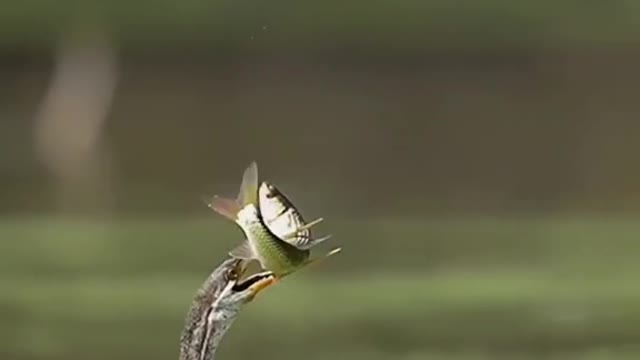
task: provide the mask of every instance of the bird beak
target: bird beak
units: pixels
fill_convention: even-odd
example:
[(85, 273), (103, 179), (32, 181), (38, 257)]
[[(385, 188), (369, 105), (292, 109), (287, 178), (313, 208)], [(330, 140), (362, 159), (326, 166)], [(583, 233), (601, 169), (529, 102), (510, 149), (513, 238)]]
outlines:
[[(245, 292), (248, 294), (247, 301), (248, 302), (252, 301), (258, 293), (262, 291), (276, 282), (276, 277), (269, 271), (258, 273), (252, 275), (241, 281), (236, 282), (233, 287), (233, 291), (238, 292)], [(245, 263), (244, 268), (245, 272), (247, 267)]]
[(250, 294), (247, 302), (253, 301), (256, 295), (263, 290), (272, 285), (276, 282), (275, 277), (271, 274), (269, 274), (262, 278), (261, 278), (249, 286), (248, 290)]

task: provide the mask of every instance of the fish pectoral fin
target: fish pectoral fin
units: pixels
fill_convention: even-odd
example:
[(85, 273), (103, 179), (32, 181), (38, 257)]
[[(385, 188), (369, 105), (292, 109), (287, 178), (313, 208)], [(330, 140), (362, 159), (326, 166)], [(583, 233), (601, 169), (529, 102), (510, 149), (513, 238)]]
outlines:
[(228, 253), (228, 254), (234, 258), (248, 260), (254, 259), (255, 257), (254, 253), (248, 241), (245, 240), (239, 245)]
[(288, 240), (294, 238), (300, 232), (307, 230), (323, 221), (325, 219), (321, 218), (312, 221), (295, 229), (291, 232), (287, 234), (286, 234), (281, 238), (284, 240)]
[(336, 247), (338, 248), (335, 248), (330, 251), (323, 257), (321, 258), (325, 259), (340, 252), (341, 252), (342, 248), (340, 247)]
[(300, 249), (306, 250), (310, 249), (319, 244), (331, 238), (332, 236), (333, 235), (328, 235), (323, 237), (314, 239), (309, 239), (306, 244), (303, 245), (305, 246), (299, 246)]

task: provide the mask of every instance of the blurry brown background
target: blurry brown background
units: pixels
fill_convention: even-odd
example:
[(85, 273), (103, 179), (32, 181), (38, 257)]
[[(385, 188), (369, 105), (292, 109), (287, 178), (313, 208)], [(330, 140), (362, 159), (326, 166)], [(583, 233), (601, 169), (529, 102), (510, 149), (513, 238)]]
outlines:
[[(256, 159), (262, 177), (281, 187), (309, 218), (324, 216), (319, 232), (332, 234), (345, 253), (275, 289), (250, 308), (230, 333), (220, 357), (437, 359), (632, 359), (640, 355), (638, 273), (640, 182), (638, 122), (640, 3), (622, 0), (597, 3), (534, 1), (389, 1), (385, 2), (187, 1), (179, 2), (70, 2), (5, 4), (0, 14), (0, 227), (0, 355), (8, 359), (90, 359), (176, 358), (180, 322), (199, 283), (241, 236), (233, 225), (209, 212), (200, 199), (213, 193), (235, 195), (243, 169)], [(249, 338), (263, 350), (258, 353), (242, 344)], [(276, 318), (283, 336), (269, 331)]]

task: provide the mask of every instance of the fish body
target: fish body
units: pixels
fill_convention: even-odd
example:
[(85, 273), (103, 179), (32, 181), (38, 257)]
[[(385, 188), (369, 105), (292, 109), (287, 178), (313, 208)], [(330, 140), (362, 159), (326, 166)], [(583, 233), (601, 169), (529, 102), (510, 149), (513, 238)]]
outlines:
[[(242, 244), (238, 249), (242, 250), (232, 252), (232, 256), (236, 255), (241, 258), (245, 257), (250, 254), (253, 258), (259, 261), (263, 269), (270, 271), (277, 275), (282, 276), (291, 272), (304, 265), (310, 255), (310, 251), (306, 249), (299, 249), (275, 235), (263, 221), (255, 207), (251, 206), (244, 210), (238, 217), (242, 219), (239, 224), (243, 230), (248, 242)], [(252, 250), (246, 251), (247, 246)]]
[[(265, 223), (260, 212), (258, 196), (258, 174), (257, 165), (254, 161), (244, 172), (238, 197), (234, 200), (226, 198), (215, 196), (209, 205), (215, 211), (233, 221), (241, 228), (247, 240), (230, 252), (231, 257), (242, 259), (257, 260), (263, 269), (270, 271), (277, 277), (283, 277), (306, 265), (309, 260), (310, 251), (306, 249), (300, 249), (282, 239), (274, 234)], [(295, 228), (294, 233), (299, 230)]]

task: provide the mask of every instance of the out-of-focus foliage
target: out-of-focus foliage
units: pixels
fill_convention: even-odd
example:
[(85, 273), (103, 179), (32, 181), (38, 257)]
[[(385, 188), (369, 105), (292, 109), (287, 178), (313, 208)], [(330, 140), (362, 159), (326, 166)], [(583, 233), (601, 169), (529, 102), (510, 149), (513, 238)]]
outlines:
[[(637, 257), (640, 246), (636, 240), (640, 230), (635, 223), (622, 221), (519, 220), (503, 221), (489, 219), (428, 221), (346, 221), (330, 223), (345, 251), (320, 266), (303, 271), (270, 289), (247, 308), (224, 341), (219, 355), (221, 359), (272, 358), (406, 359), (432, 357), (446, 359), (562, 359), (631, 359), (639, 355), (637, 325), (640, 318)], [(0, 234), (3, 239), (19, 239), (19, 243), (1, 242), (3, 290), (0, 294), (2, 353), (10, 359), (103, 359), (176, 358), (178, 334), (192, 294), (226, 249), (232, 246), (239, 232), (227, 223), (211, 221), (168, 222), (31, 221), (3, 221)]]
[[(0, 91), (0, 212), (88, 211), (126, 213), (201, 214), (201, 195), (235, 187), (242, 167), (256, 159), (266, 175), (303, 201), (312, 200), (317, 211), (339, 215), (506, 212), (567, 212), (634, 211), (640, 209), (640, 168), (628, 165), (640, 149), (634, 135), (640, 130), (636, 120), (637, 60), (632, 41), (637, 34), (638, 4), (631, 0), (602, 3), (517, 1), (513, 2), (438, 1), (356, 2), (233, 1), (175, 2), (21, 2), (0, 11), (0, 72), (4, 85)], [(61, 186), (34, 150), (34, 120), (52, 82), (51, 51), (66, 43), (92, 47), (96, 38), (110, 40), (117, 63), (115, 88), (95, 145), (98, 149), (86, 174), (86, 184)], [(109, 194), (95, 201), (90, 194)]]
[(0, 40), (5, 43), (23, 45), (50, 42), (71, 23), (80, 18), (111, 24), (122, 41), (140, 46), (178, 44), (183, 41), (194, 42), (206, 47), (237, 46), (238, 39), (247, 39), (247, 31), (256, 30), (256, 24), (270, 23), (270, 30), (279, 42), (306, 49), (331, 48), (357, 44), (382, 53), (400, 50), (415, 51), (425, 44), (449, 49), (455, 48), (467, 51), (487, 47), (514, 47), (578, 45), (604, 45), (630, 43), (637, 37), (640, 5), (634, 0), (613, 0), (605, 2), (563, 2), (526, 0), (510, 1), (449, 1), (443, 0), (354, 1), (347, 3), (337, 0), (316, 2), (240, 0), (194, 1), (101, 1), (83, 2), (65, 1), (47, 2), (29, 0), (6, 6), (0, 14)]

